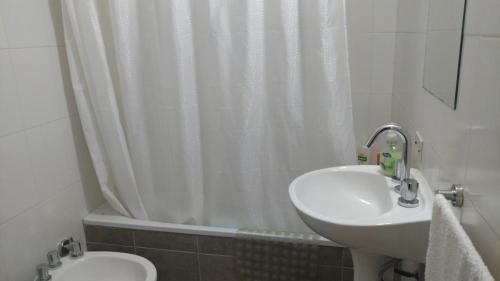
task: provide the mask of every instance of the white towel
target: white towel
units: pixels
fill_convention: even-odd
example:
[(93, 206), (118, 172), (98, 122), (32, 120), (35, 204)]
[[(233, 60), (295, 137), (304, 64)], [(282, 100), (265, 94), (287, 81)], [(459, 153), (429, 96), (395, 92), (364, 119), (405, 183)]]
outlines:
[(430, 228), (429, 245), (427, 252), (425, 276), (425, 281), (494, 281), (494, 279), (462, 227), (454, 214), (450, 204), (442, 195), (437, 195), (434, 200), (434, 204), (431, 224)]

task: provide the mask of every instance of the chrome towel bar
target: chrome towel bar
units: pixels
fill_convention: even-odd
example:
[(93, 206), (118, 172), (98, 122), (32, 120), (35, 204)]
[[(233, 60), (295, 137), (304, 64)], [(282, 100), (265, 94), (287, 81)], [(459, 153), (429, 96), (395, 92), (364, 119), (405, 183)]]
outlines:
[(464, 198), (464, 189), (461, 185), (457, 184), (453, 184), (449, 190), (438, 190), (437, 189), (436, 194), (440, 194), (444, 196), (447, 200), (451, 201), (453, 206), (457, 207), (461, 207), (463, 206)]

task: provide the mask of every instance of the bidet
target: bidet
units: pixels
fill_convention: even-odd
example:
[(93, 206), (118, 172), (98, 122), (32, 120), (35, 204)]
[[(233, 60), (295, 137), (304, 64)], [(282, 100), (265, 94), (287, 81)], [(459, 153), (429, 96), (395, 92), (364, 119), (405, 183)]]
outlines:
[[(58, 244), (58, 251), (50, 251), (47, 256), (50, 265), (42, 264), (37, 267), (37, 275), (34, 280), (37, 281), (87, 281), (91, 280), (110, 281), (157, 281), (157, 272), (155, 266), (148, 260), (142, 257), (132, 254), (113, 252), (81, 252), (80, 243), (70, 238), (71, 239), (65, 239)], [(54, 252), (60, 252), (55, 257)]]
[(121, 281), (156, 281), (157, 277), (157, 273), (155, 267), (151, 262), (144, 258), (136, 255), (116, 252), (86, 252), (85, 255), (77, 259), (69, 257), (62, 258), (62, 266), (56, 269), (48, 271), (52, 279), (41, 279), (47, 281), (87, 281), (91, 280), (110, 281), (120, 280)]

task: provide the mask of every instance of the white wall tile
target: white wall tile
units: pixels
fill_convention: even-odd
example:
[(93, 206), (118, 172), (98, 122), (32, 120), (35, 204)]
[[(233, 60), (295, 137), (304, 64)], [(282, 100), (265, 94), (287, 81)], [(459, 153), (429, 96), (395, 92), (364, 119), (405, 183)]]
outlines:
[(386, 93), (384, 94), (371, 94), (369, 101), (369, 124), (368, 131), (371, 132), (375, 130), (378, 127), (386, 123), (391, 121), (391, 113), (392, 97), (392, 93)]
[(373, 32), (395, 32), (397, 25), (397, 20), (398, 0), (375, 0), (373, 7)]
[(350, 0), (346, 2), (346, 6), (347, 16), (346, 14), (348, 30), (351, 33), (367, 33), (372, 32), (373, 26), (373, 6), (374, 0)]
[(7, 38), (6, 38), (4, 26), (2, 17), (0, 14), (0, 49), (8, 47)]
[(480, 214), (468, 198), (466, 192), (466, 199), (462, 211), (462, 225), (473, 242), (474, 245), (481, 255), (483, 259), (489, 266), (489, 270), (497, 280), (500, 275), (500, 269), (497, 265), (500, 258), (500, 239), (492, 230), (485, 219)]
[(465, 27), (466, 27), (466, 34), (473, 35), (500, 36), (500, 1), (496, 0), (476, 0), (472, 1), (468, 1), (467, 4)]
[(392, 93), (393, 89), (394, 66), (395, 46), (395, 34), (391, 33), (374, 33), (372, 36), (373, 51), (371, 67), (371, 91), (374, 93)]
[(354, 128), (356, 141), (358, 145), (364, 144), (368, 138), (369, 130), (369, 102), (370, 94), (364, 93), (356, 93), (358, 94), (353, 94), (352, 98), (353, 108), (353, 114)]
[(429, 145), (424, 145), (422, 153), (422, 163), (418, 166), (415, 165), (415, 159), (411, 159), (413, 160), (412, 166), (420, 169), (424, 175), (428, 183), (433, 190), (437, 190), (439, 186), (439, 176), (441, 165), (441, 161), (439, 158), (439, 154), (435, 151), (433, 147)]
[(0, 279), (3, 280), (7, 280), (7, 274), (5, 269), (4, 268), (4, 264), (0, 264)]
[(0, 50), (0, 136), (2, 136), (22, 129), (23, 127), (20, 112), (20, 107), (15, 76), (10, 56), (9, 50)]
[(465, 1), (447, 0), (435, 0), (429, 1), (428, 14), (427, 23), (428, 21), (427, 29), (436, 31), (437, 30), (454, 30), (461, 29), (463, 21), (464, 9), (464, 5)]
[(351, 84), (352, 92), (370, 92), (371, 80), (371, 68), (372, 46), (372, 35), (369, 33), (351, 33), (348, 37), (349, 43), (349, 62), (351, 77)]
[(60, 1), (44, 0), (0, 0), (0, 15), (3, 19), (5, 32), (10, 48), (21, 47), (46, 46), (53, 46), (57, 45), (56, 39), (61, 37), (62, 28), (61, 21), (61, 16), (57, 14)]
[(40, 205), (39, 210), (43, 223), (41, 235), (44, 235), (44, 244), (39, 246), (45, 253), (54, 249), (54, 245), (57, 245), (58, 242), (67, 237), (73, 237), (80, 241), (84, 240), (83, 231), (83, 226), (81, 222), (82, 216), (80, 212), (82, 208), (75, 185), (73, 185), (58, 193)]
[(19, 133), (0, 138), (0, 195), (0, 225), (25, 210), (32, 206), (37, 202), (34, 196), (35, 192), (35, 185), (30, 167), (30, 158), (29, 153), (26, 149), (27, 145), (26, 135), (23, 133)]
[(498, 215), (498, 203), (500, 199), (500, 184), (499, 186), (500, 175), (498, 172), (500, 169), (500, 151), (494, 148), (500, 141), (500, 132), (486, 128), (480, 128), (479, 131), (473, 131), (471, 135), (470, 153), (468, 153), (468, 166), (467, 175), (463, 185), (468, 187), (470, 191), (469, 198), (478, 211), (488, 222), (491, 227), (500, 238), (500, 219)]
[[(394, 72), (393, 89), (394, 97), (399, 99), (400, 103), (405, 107), (411, 102), (412, 94), (418, 93), (422, 88), (422, 78), (424, 62), (423, 58), (425, 51), (425, 35), (416, 33), (412, 34), (406, 33), (398, 33), (396, 36), (396, 43)], [(400, 108), (397, 107), (392, 109), (398, 111)]]
[(43, 258), (44, 254), (41, 245), (44, 245), (43, 226), (42, 218), (37, 207), (21, 214), (13, 220), (6, 224), (0, 226), (0, 260), (4, 268), (5, 281), (32, 280), (35, 272), (35, 268), (37, 264), (43, 262)]
[(17, 49), (11, 50), (12, 59), (15, 71), (19, 94), (21, 101), (25, 127), (31, 127), (63, 117), (68, 114), (64, 80), (61, 70), (60, 61), (57, 48), (53, 47), (35, 48)]
[(398, 5), (397, 20), (397, 32), (425, 32), (427, 24), (428, 5), (428, 1), (401, 0), (400, 0)]
[(39, 200), (44, 200), (54, 195), (55, 192), (67, 187), (78, 180), (77, 175), (77, 161), (74, 154), (74, 144), (72, 144), (71, 135), (67, 127), (68, 120), (65, 118), (32, 129), (26, 132), (28, 139), (28, 148), (31, 158), (32, 167), (37, 187), (36, 195)]
[[(99, 192), (95, 194), (93, 199), (82, 193), (84, 187), (90, 190), (99, 191), (96, 181), (92, 180), (92, 186), (78, 182), (71, 186), (62, 190), (48, 200), (20, 214), (14, 219), (0, 226), (0, 271), (0, 278), (7, 281), (30, 280), (34, 274), (36, 265), (45, 261), (45, 254), (50, 250), (54, 250), (57, 242), (63, 238), (71, 236), (82, 241), (84, 237), (81, 220), (83, 216), (103, 202)], [(81, 206), (87, 199), (86, 206)], [(88, 210), (85, 208), (93, 208)]]

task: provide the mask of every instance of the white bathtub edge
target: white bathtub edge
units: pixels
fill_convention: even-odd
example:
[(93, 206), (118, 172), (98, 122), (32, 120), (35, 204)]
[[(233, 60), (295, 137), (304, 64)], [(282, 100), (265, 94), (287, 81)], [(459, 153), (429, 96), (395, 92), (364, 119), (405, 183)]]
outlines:
[[(140, 220), (126, 217), (119, 214), (115, 211), (107, 204), (104, 204), (88, 215), (83, 218), (83, 223), (87, 225), (101, 226), (142, 230), (157, 231), (197, 235), (202, 235), (233, 238), (237, 236), (238, 229), (234, 228), (230, 228), (210, 226), (191, 225), (177, 224)], [(326, 246), (344, 247), (323, 237), (322, 237), (314, 242), (314, 244)]]

